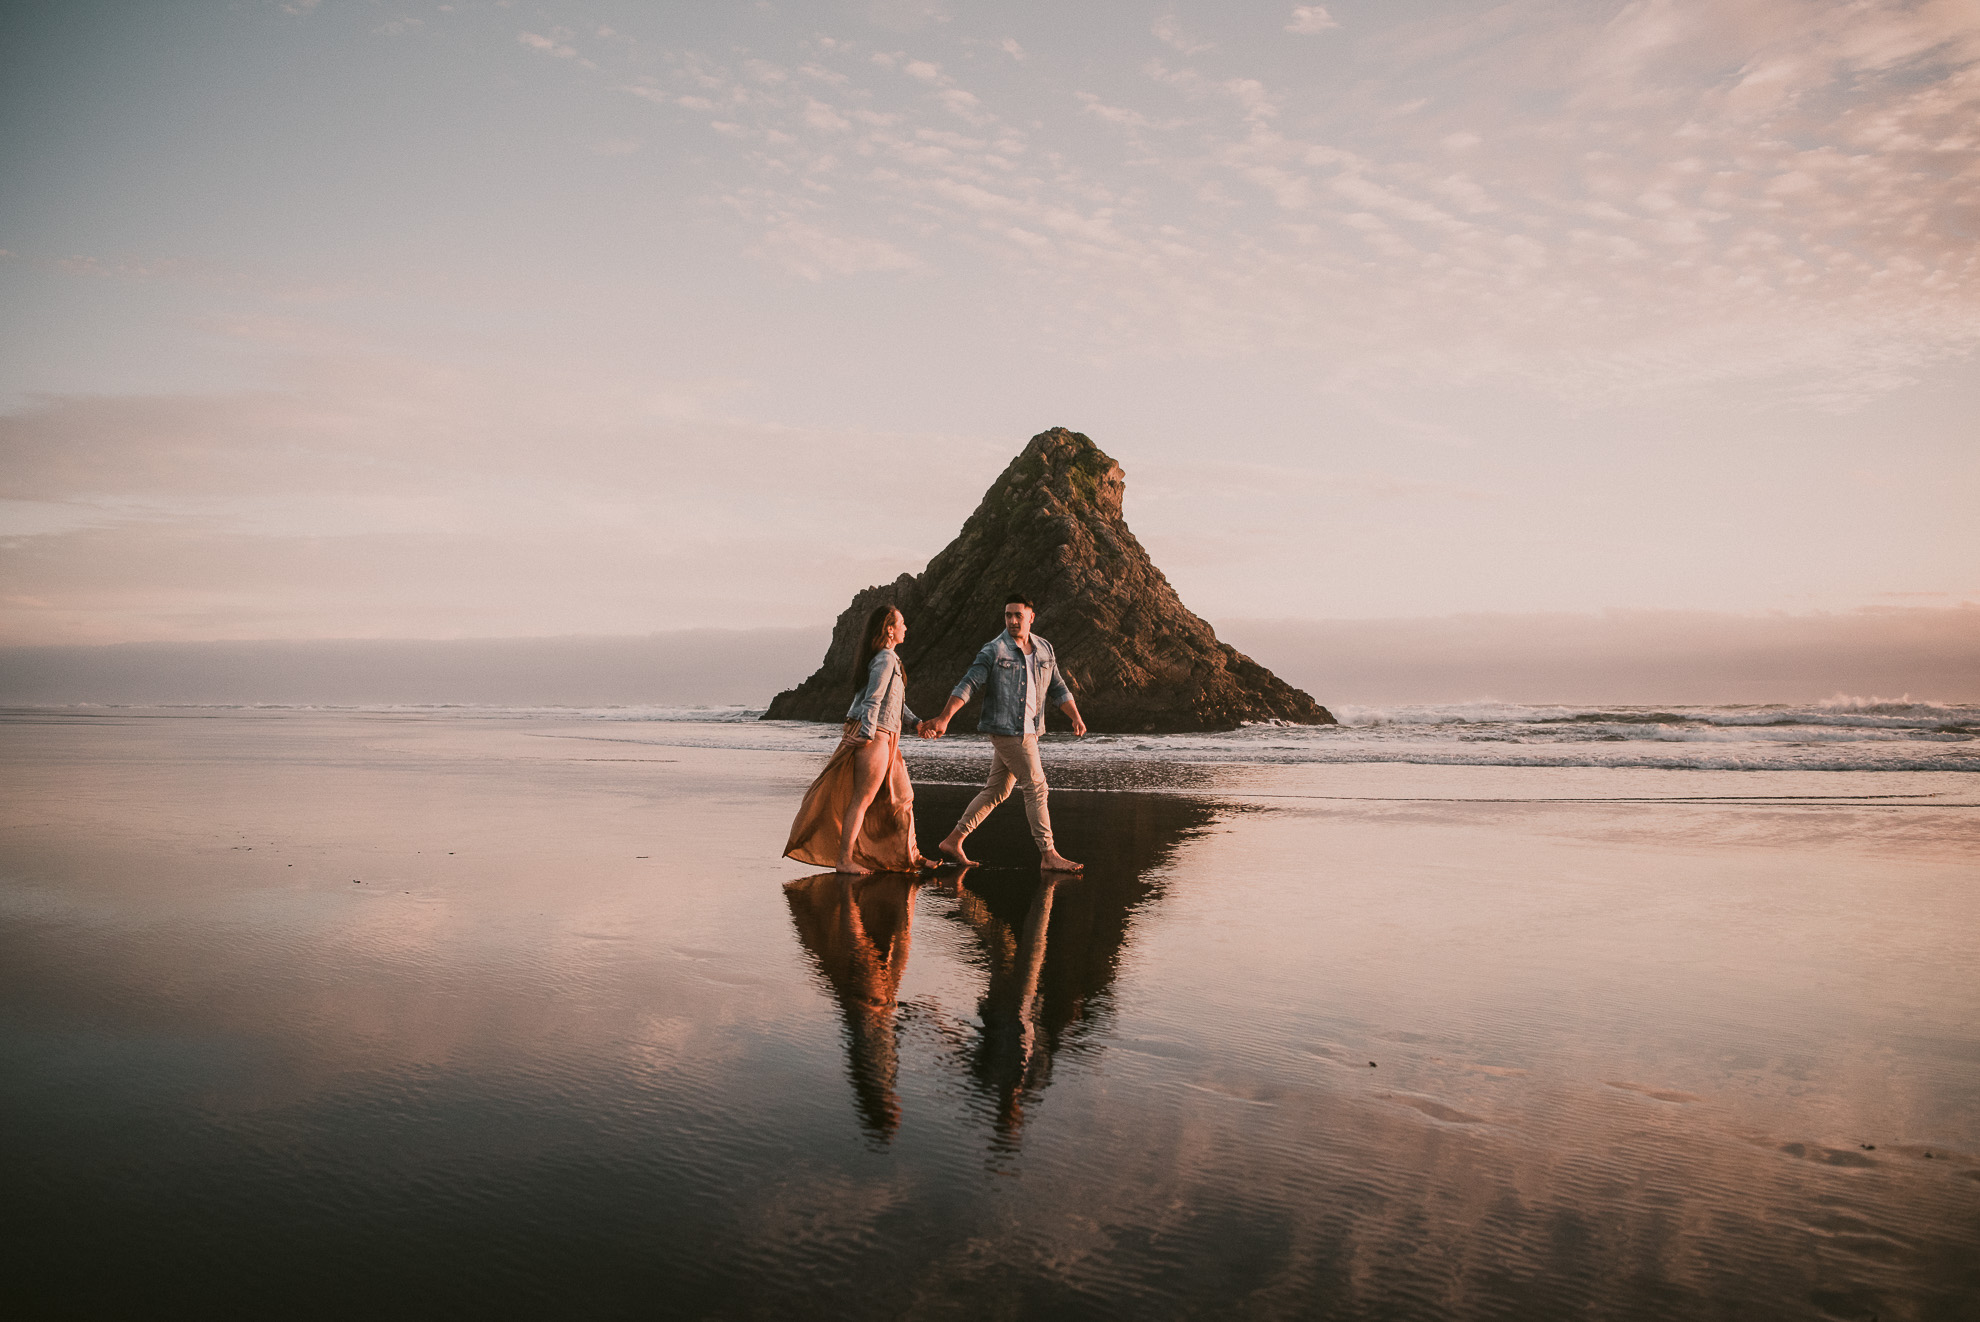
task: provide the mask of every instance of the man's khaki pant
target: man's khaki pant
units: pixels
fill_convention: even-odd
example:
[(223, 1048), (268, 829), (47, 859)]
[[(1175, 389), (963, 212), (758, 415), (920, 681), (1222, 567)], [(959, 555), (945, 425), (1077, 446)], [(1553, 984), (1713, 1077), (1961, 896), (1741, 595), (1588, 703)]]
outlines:
[(984, 788), (973, 799), (955, 828), (958, 837), (965, 837), (975, 830), (994, 808), (1008, 797), (1014, 784), (1022, 788), (1025, 812), (1035, 841), (1041, 853), (1052, 852), (1054, 843), (1047, 802), (1048, 790), (1038, 752), (1038, 735), (1006, 736), (991, 734), (989, 738), (993, 752), (992, 766)]

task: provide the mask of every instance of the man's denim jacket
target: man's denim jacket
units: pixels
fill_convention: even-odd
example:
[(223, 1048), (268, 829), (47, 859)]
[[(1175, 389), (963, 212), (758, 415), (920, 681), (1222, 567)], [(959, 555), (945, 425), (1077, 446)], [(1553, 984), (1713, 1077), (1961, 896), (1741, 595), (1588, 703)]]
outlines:
[(903, 718), (917, 726), (920, 720), (905, 702), (905, 675), (896, 652), (890, 647), (876, 652), (869, 664), (867, 685), (854, 700), (845, 718), (848, 723), (857, 723), (856, 737), (864, 741), (872, 738), (876, 731), (897, 733), (901, 731)]
[[(974, 691), (987, 685), (977, 729), (988, 734), (1016, 736), (1024, 733), (1025, 701), (1025, 655), (1007, 630), (984, 645), (951, 696), (967, 701)], [(1064, 680), (1051, 645), (1035, 633), (1030, 636), (1039, 671), (1047, 687), (1041, 710), (1041, 730), (1045, 713), (1074, 698)]]

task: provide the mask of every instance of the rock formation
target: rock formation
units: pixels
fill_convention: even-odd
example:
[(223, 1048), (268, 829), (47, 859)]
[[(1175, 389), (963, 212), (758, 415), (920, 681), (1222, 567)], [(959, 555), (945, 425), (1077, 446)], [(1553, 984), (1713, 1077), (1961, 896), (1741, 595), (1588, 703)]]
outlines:
[[(1332, 725), (1333, 717), (1312, 698), (1216, 638), (1211, 626), (1187, 609), (1123, 520), (1124, 471), (1085, 436), (1058, 427), (1034, 437), (992, 485), (955, 540), (930, 561), (924, 573), (860, 591), (838, 620), (822, 666), (801, 684), (775, 696), (764, 718), (841, 721), (852, 696), (848, 673), (868, 611), (885, 600), (903, 610), (911, 630), (899, 652), (909, 677), (908, 704), (925, 717), (937, 713), (983, 643), (1000, 632), (1006, 592), (1023, 592), (1038, 604), (1034, 631), (1052, 643), (1090, 729), (1097, 732), (1172, 732), (1226, 730), (1255, 720)], [(974, 697), (950, 725), (956, 732), (974, 729), (979, 699)], [(1054, 711), (1050, 728), (1065, 728), (1064, 716)]]

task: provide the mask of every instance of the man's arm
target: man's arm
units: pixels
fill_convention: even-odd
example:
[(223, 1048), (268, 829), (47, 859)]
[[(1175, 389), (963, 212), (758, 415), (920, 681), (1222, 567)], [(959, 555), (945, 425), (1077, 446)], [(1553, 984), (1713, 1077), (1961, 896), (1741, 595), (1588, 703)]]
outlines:
[(922, 738), (938, 738), (945, 734), (949, 721), (968, 699), (952, 694), (937, 717), (921, 722), (917, 732)]
[(1087, 731), (1087, 727), (1077, 708), (1075, 701), (1069, 696), (1060, 706), (1060, 710), (1071, 720), (1075, 737), (1083, 737)]
[(916, 732), (923, 738), (938, 738), (945, 734), (949, 722), (977, 689), (987, 683), (989, 676), (990, 646), (981, 649), (939, 714), (931, 720), (921, 722)]
[(1046, 700), (1055, 705), (1072, 721), (1076, 737), (1083, 736), (1087, 728), (1077, 709), (1073, 693), (1063, 677), (1063, 671), (1056, 661), (1055, 651), (1052, 655), (1053, 664)]

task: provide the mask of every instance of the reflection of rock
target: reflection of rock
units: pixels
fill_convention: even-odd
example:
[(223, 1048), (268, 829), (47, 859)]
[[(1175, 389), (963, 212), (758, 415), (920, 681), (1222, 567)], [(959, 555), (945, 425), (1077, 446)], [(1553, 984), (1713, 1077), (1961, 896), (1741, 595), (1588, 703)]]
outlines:
[[(1053, 643), (1087, 722), (1096, 732), (1227, 730), (1247, 721), (1280, 720), (1304, 724), (1332, 724), (1333, 717), (1312, 698), (1216, 638), (1211, 626), (1188, 610), (1125, 523), (1122, 508), (1125, 479), (1120, 467), (1083, 435), (1057, 428), (1034, 437), (991, 487), (952, 543), (933, 558), (922, 575), (863, 590), (839, 618), (823, 664), (809, 679), (773, 699), (765, 719), (841, 720), (852, 693), (846, 678), (868, 611), (885, 600), (900, 606), (909, 619), (910, 636), (899, 650), (909, 677), (909, 704), (924, 714), (937, 711), (982, 644), (1001, 630), (1005, 593), (1022, 590), (1038, 603), (1036, 630)], [(971, 729), (977, 716), (974, 699), (954, 728)]]
[(849, 1070), (863, 1126), (874, 1136), (885, 1141), (898, 1128), (901, 1113), (896, 1087), (899, 1064), (896, 1022), (899, 988), (909, 953), (916, 881), (895, 873), (854, 880), (829, 872), (787, 884), (786, 893), (799, 936), (831, 988), (847, 1023)]

